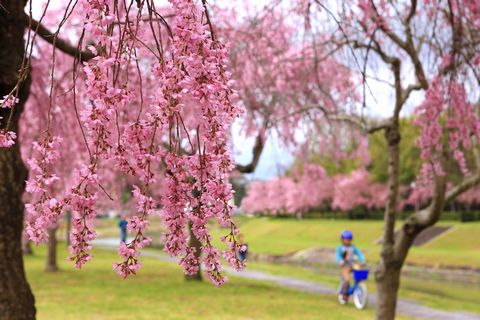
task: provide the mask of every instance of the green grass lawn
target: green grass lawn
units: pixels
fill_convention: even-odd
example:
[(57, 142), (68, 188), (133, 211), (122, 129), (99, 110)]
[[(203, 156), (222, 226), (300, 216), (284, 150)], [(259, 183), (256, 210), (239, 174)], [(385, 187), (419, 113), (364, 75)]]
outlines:
[[(243, 216), (236, 216), (236, 220), (249, 245), (252, 252), (270, 254), (285, 254), (313, 247), (335, 248), (339, 242), (339, 235), (343, 229), (351, 229), (355, 235), (355, 242), (364, 252), (368, 261), (375, 263), (378, 259), (381, 247), (374, 242), (382, 236), (383, 221), (374, 220), (345, 220), (305, 219), (299, 222), (292, 218), (278, 218), (260, 217), (250, 218)], [(407, 261), (413, 263), (436, 267), (444, 266), (453, 267), (466, 267), (480, 268), (480, 242), (477, 237), (480, 232), (480, 222), (463, 223), (454, 221), (440, 221), (438, 225), (454, 226), (450, 230), (423, 246), (411, 248)], [(97, 221), (98, 237), (118, 237), (119, 233), (117, 220), (101, 219)], [(159, 241), (162, 228), (159, 217), (153, 217), (148, 233), (155, 241)], [(212, 223), (211, 228), (215, 236), (217, 243), (220, 236), (227, 233)], [(65, 231), (61, 230), (58, 235), (63, 236)], [(398, 221), (398, 226), (402, 222)]]
[(119, 260), (114, 252), (96, 250), (94, 260), (90, 262), (81, 270), (73, 270), (70, 262), (65, 260), (67, 253), (63, 244), (60, 244), (59, 257), (61, 271), (54, 274), (43, 272), (45, 255), (43, 247), (35, 248), (35, 255), (25, 258), (28, 279), (35, 294), (39, 320), (108, 319), (108, 320), (123, 319), (263, 319), (373, 319), (373, 310), (356, 311), (352, 306), (339, 306), (335, 297), (321, 296), (289, 290), (264, 282), (257, 282), (234, 278), (222, 288), (218, 288), (206, 282), (198, 283), (186, 283), (179, 266), (149, 258), (142, 259), (144, 265), (137, 276), (124, 280), (117, 276), (112, 269), (112, 262)]
[[(295, 292), (266, 283), (253, 282), (235, 278), (223, 288), (219, 289), (206, 283), (185, 283), (179, 267), (146, 257), (139, 276), (125, 281), (117, 277), (111, 269), (112, 262), (117, 259), (114, 253), (98, 250), (96, 258), (81, 271), (71, 269), (70, 263), (61, 258), (62, 273), (46, 275), (43, 271), (43, 252), (41, 248), (35, 256), (26, 258), (28, 274), (36, 295), (40, 319), (80, 319), (82, 314), (89, 311), (95, 314), (95, 319), (158, 319), (188, 319), (199, 313), (198, 319), (294, 319), (299, 312), (306, 319), (314, 319), (328, 310), (328, 319), (338, 319), (345, 316), (355, 319), (372, 318), (372, 311), (358, 312), (350, 308), (339, 308), (334, 297), (322, 297)], [(285, 254), (312, 247), (335, 248), (338, 244), (338, 237), (341, 231), (347, 228), (355, 233), (355, 242), (365, 253), (372, 265), (378, 260), (380, 246), (374, 242), (382, 236), (382, 221), (306, 219), (299, 221), (287, 218), (251, 218), (240, 216), (236, 220), (252, 252), (270, 254)], [(480, 232), (480, 222), (466, 223), (443, 221), (438, 224), (453, 226), (449, 231), (423, 246), (411, 248), (408, 262), (432, 266), (467, 266), (480, 268), (480, 243), (477, 236)], [(421, 280), (403, 277), (399, 297), (416, 300), (426, 305), (440, 309), (479, 312), (480, 288), (476, 285), (468, 286), (431, 280)], [(251, 262), (248, 268), (319, 282), (336, 288), (339, 277), (328, 272), (287, 265), (276, 265)], [(118, 237), (117, 220), (104, 219), (97, 222), (99, 237)], [(162, 229), (160, 221), (156, 216), (151, 223), (149, 234), (157, 240)], [(217, 239), (226, 232), (212, 224), (211, 229)], [(369, 288), (372, 292), (376, 289), (373, 281), (369, 280)], [(65, 233), (61, 229), (59, 238)], [(66, 254), (62, 248), (62, 256)]]
[[(377, 262), (381, 247), (374, 242), (382, 236), (383, 221), (305, 219), (301, 221), (288, 218), (252, 218), (240, 217), (238, 219), (240, 229), (249, 245), (252, 252), (271, 254), (285, 254), (312, 247), (335, 248), (339, 243), (339, 236), (342, 230), (347, 229), (352, 230), (355, 236), (355, 244), (365, 252), (368, 261)], [(450, 230), (428, 243), (420, 247), (412, 247), (407, 260), (408, 262), (431, 266), (466, 266), (480, 268), (480, 242), (478, 238), (480, 231), (480, 222), (463, 223), (450, 221), (443, 221), (438, 224), (453, 226)], [(215, 234), (219, 236), (223, 231), (216, 229)]]
[[(478, 302), (480, 299), (480, 285), (476, 285), (458, 284), (451, 282), (440, 281), (436, 280), (416, 279), (403, 276), (401, 283), (401, 288), (399, 294), (400, 298), (414, 300), (422, 304), (438, 309), (456, 311), (467, 311), (480, 313), (480, 306)], [(333, 275), (329, 272), (323, 272), (319, 269), (282, 264), (271, 264), (254, 262), (250, 262), (247, 268), (262, 271), (277, 275), (293, 277), (306, 280), (325, 284), (333, 288), (338, 288), (339, 279), (339, 275)], [(376, 292), (375, 282), (371, 276), (367, 281), (368, 292)]]

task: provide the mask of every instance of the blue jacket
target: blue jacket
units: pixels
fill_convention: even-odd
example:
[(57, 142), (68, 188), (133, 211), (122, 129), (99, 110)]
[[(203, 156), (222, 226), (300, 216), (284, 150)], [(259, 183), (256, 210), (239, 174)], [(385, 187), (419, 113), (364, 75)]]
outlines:
[(349, 262), (353, 262), (356, 258), (360, 263), (365, 263), (365, 259), (362, 253), (355, 245), (345, 246), (342, 244), (337, 247), (336, 252), (336, 261), (339, 263), (343, 261), (343, 256), (344, 252), (349, 251), (350, 251), (349, 258), (350, 256)]
[(128, 222), (124, 219), (122, 219), (120, 220), (118, 225), (121, 230), (126, 230)]

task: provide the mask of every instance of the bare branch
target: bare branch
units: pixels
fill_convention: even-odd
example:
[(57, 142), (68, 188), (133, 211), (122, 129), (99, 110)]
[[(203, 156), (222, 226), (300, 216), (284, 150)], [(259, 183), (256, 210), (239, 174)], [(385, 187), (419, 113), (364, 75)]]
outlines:
[(390, 118), (386, 119), (378, 120), (371, 120), (367, 122), (364, 118), (357, 116), (344, 114), (338, 115), (328, 115), (327, 118), (333, 121), (339, 121), (349, 123), (355, 126), (360, 130), (368, 134), (372, 134), (378, 131), (386, 129), (390, 127), (392, 122)]
[(416, 12), (417, 6), (417, 0), (411, 0), (411, 5), (409, 13), (406, 19), (406, 20), (405, 24), (408, 25), (414, 16)]
[(414, 84), (409, 85), (404, 91), (403, 91), (401, 103), (405, 103), (408, 98), (409, 98), (410, 94), (414, 91), (422, 90), (424, 88), (422, 84), (418, 83)]
[(87, 61), (96, 56), (89, 51), (82, 51), (77, 48), (66, 41), (58, 37), (44, 26), (40, 23), (32, 18), (30, 23), (30, 17), (27, 15), (25, 15), (25, 21), (27, 28), (29, 25), (33, 31), (37, 30), (38, 35), (46, 41), (51, 44), (61, 51), (74, 57), (78, 57), (82, 61)]
[[(400, 47), (406, 51), (407, 51), (407, 43), (403, 40), (396, 34), (390, 29), (385, 26), (382, 22), (383, 21), (375, 21), (377, 20), (376, 16), (372, 17), (372, 20), (377, 23), (380, 29), (386, 35), (396, 44)], [(381, 16), (374, 2), (370, 1), (371, 5), (374, 10), (377, 17), (381, 17)]]
[(388, 64), (392, 64), (396, 58), (393, 57), (388, 55), (382, 50), (377, 41), (372, 38), (372, 43), (373, 41), (375, 45), (368, 45), (357, 41), (353, 41), (352, 45), (354, 49), (360, 49), (358, 48), (369, 50), (371, 50), (377, 53), (384, 62)]
[(264, 142), (265, 137), (264, 130), (261, 130), (263, 131), (259, 133), (256, 138), (255, 144), (253, 148), (253, 156), (252, 160), (249, 164), (245, 165), (237, 164), (236, 166), (236, 170), (242, 173), (253, 173), (255, 170), (259, 162), (260, 157), (264, 148), (265, 140)]
[(477, 174), (465, 179), (463, 182), (456, 186), (454, 188), (447, 192), (446, 197), (446, 202), (451, 201), (464, 192), (477, 185), (480, 183), (480, 174), (477, 173)]

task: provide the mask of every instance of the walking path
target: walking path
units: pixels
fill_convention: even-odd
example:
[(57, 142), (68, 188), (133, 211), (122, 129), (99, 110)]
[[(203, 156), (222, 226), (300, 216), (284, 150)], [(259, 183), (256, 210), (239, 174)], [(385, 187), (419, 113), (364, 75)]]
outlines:
[[(285, 276), (278, 276), (269, 274), (264, 272), (246, 269), (240, 272), (238, 272), (231, 268), (225, 268), (225, 271), (232, 276), (249, 279), (272, 282), (280, 286), (289, 288), (300, 291), (323, 295), (335, 295), (337, 290), (325, 285), (318, 283)], [(400, 314), (421, 319), (450, 320), (480, 320), (480, 315), (465, 312), (455, 311), (444, 311), (424, 306), (414, 301), (400, 299), (397, 303), (397, 312)], [(103, 248), (112, 249), (118, 247), (118, 239), (108, 238), (94, 240), (93, 244)], [(161, 253), (149, 251), (143, 251), (142, 255), (170, 262), (176, 262), (177, 260)], [(370, 294), (368, 298), (368, 305), (375, 307), (377, 301), (375, 295)]]

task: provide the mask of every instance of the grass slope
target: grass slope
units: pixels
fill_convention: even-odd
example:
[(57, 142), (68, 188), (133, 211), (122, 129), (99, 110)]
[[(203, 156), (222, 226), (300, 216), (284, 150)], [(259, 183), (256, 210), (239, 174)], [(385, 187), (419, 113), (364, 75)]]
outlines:
[(70, 262), (65, 260), (67, 253), (62, 244), (59, 259), (62, 272), (51, 274), (43, 272), (45, 253), (43, 246), (34, 250), (36, 255), (25, 257), (27, 275), (35, 295), (39, 320), (64, 320), (93, 319), (97, 320), (144, 319), (293, 319), (373, 319), (373, 310), (356, 311), (352, 306), (338, 306), (335, 297), (321, 296), (289, 290), (264, 282), (256, 282), (233, 278), (228, 284), (221, 288), (217, 288), (206, 282), (200, 283), (185, 283), (180, 267), (150, 258), (144, 258), (144, 264), (138, 276), (125, 280), (120, 279), (112, 270), (112, 263), (118, 259), (115, 253), (100, 250), (96, 250), (94, 259), (81, 270), (73, 270)]
[[(381, 237), (383, 225), (381, 221), (342, 220), (305, 219), (298, 222), (294, 219), (284, 218), (248, 218), (242, 217), (237, 219), (241, 232), (245, 235), (245, 239), (249, 244), (252, 252), (274, 254), (284, 254), (312, 247), (335, 248), (339, 243), (339, 235), (343, 229), (351, 229), (355, 235), (355, 244), (363, 250), (369, 262), (377, 262), (381, 247), (374, 242)], [(453, 228), (432, 241), (420, 247), (414, 247), (409, 251), (408, 262), (432, 266), (465, 266), (480, 268), (480, 242), (478, 238), (480, 231), (480, 222), (465, 223), (453, 222), (440, 222), (439, 225), (451, 225)], [(220, 235), (223, 230), (215, 230), (216, 235)]]

